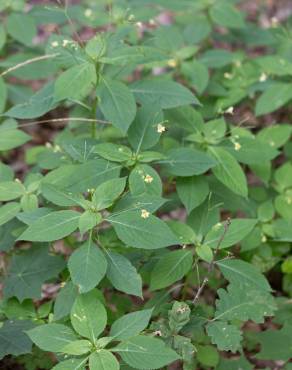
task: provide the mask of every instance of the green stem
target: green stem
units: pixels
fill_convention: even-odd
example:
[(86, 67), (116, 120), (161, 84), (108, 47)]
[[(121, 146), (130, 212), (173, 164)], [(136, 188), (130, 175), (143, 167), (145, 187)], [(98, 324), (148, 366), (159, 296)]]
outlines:
[[(97, 107), (98, 101), (96, 97), (93, 103), (92, 114), (92, 118), (96, 119)], [(97, 132), (96, 127), (96, 122), (92, 122), (91, 127), (91, 135), (93, 139), (95, 139), (97, 135), (96, 136)]]

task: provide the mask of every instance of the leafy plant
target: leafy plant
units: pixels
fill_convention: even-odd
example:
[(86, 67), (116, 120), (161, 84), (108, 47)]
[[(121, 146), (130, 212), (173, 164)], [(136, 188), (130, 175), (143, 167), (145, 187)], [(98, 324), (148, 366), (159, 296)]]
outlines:
[[(9, 354), (27, 369), (50, 368), (57, 370), (87, 369), (95, 370), (142, 369), (165, 369), (173, 365), (185, 370), (198, 369), (252, 369), (260, 361), (282, 361), (284, 370), (290, 369), (291, 329), (292, 262), (291, 258), (292, 182), (291, 125), (287, 122), (292, 94), (291, 21), (264, 29), (249, 20), (238, 1), (230, 0), (157, 0), (82, 1), (76, 5), (63, 4), (26, 6), (25, 2), (8, 0), (0, 4), (3, 23), (0, 27), (0, 111), (1, 115), (0, 134), (0, 247), (3, 257), (3, 297), (1, 301), (0, 356), (5, 362)], [(258, 47), (265, 51), (254, 56)]]

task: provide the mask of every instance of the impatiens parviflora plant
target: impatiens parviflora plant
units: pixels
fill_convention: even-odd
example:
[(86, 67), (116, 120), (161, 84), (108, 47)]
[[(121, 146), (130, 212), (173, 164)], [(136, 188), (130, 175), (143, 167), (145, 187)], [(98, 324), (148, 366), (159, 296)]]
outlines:
[[(0, 130), (0, 148), (3, 158), (0, 168), (0, 250), (6, 254), (1, 306), (0, 357), (33, 353), (27, 360), (36, 358), (35, 344), (41, 351), (55, 353), (53, 370), (85, 369), (98, 370), (134, 369), (160, 369), (177, 361), (184, 370), (197, 368), (253, 368), (242, 352), (246, 342), (245, 322), (260, 324), (268, 317), (273, 316), (279, 302), (273, 298), (271, 288), (263, 273), (279, 266), (285, 275), (283, 280), (284, 290), (292, 295), (290, 244), (292, 240), (291, 227), (291, 125), (281, 123), (255, 131), (242, 127), (233, 116), (238, 104), (246, 99), (254, 103), (257, 116), (276, 110), (291, 99), (290, 64), (283, 56), (270, 55), (252, 60), (241, 50), (207, 49), (206, 37), (213, 38), (218, 26), (226, 28), (230, 37), (236, 35), (249, 46), (253, 42), (271, 46), (274, 33), (266, 31), (255, 41), (241, 12), (229, 1), (157, 1), (149, 9), (152, 19), (140, 15), (140, 0), (131, 2), (133, 14), (128, 12), (123, 1), (117, 1), (110, 11), (102, 1), (92, 9), (85, 4), (67, 9), (35, 7), (27, 14), (12, 2), (4, 6), (8, 18), (4, 31), (0, 28), (0, 46), (10, 53), (10, 43), (16, 48), (28, 48), (29, 53), (10, 55), (0, 66), (4, 69), (0, 79), (0, 111), (4, 112)], [(273, 354), (273, 360), (289, 361), (290, 314), (276, 319), (283, 329), (267, 331), (253, 341), (262, 345), (259, 359), (269, 359), (269, 340), (277, 335), (288, 347)], [(61, 31), (48, 38), (45, 49), (33, 47), (37, 26), (41, 26), (39, 13), (60, 24)], [(46, 145), (34, 146), (34, 131), (30, 128), (47, 123), (67, 125)], [(9, 158), (14, 148), (19, 148), (27, 144), (25, 157), (26, 171), (15, 174)], [(173, 25), (161, 26), (153, 19), (161, 8), (174, 13)], [(10, 76), (24, 80), (48, 80), (35, 92), (11, 80)], [(79, 30), (90, 23), (91, 28), (105, 27), (86, 42), (79, 37)], [(246, 173), (257, 176), (263, 186), (259, 187), (248, 184)], [(219, 354), (223, 350), (237, 355), (235, 360), (229, 361)], [(78, 25), (73, 31), (67, 28), (68, 17)], [(26, 32), (19, 32), (19, 16), (26, 26)], [(1, 45), (3, 32), (9, 36), (9, 43)], [(276, 68), (283, 58), (285, 67), (280, 72)], [(53, 294), (45, 293), (48, 286), (55, 289)], [(272, 100), (275, 91), (279, 92), (279, 99)], [(281, 155), (281, 166), (273, 161)], [(194, 15), (196, 22), (190, 21), (188, 14)], [(283, 45), (288, 40), (281, 34)], [(254, 100), (258, 91), (263, 95)], [(157, 70), (164, 74), (155, 76)]]

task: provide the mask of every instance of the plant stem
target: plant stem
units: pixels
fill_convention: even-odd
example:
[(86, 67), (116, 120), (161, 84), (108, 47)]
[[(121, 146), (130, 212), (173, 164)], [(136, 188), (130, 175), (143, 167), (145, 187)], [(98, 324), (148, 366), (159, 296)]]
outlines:
[[(97, 98), (95, 98), (93, 103), (92, 114), (93, 119), (96, 119), (97, 107), (98, 102)], [(96, 123), (94, 120), (91, 125), (91, 135), (94, 140), (96, 137)]]
[(220, 238), (219, 239), (217, 244), (215, 250), (211, 263), (209, 265), (208, 269), (208, 273), (206, 277), (204, 279), (201, 286), (199, 288), (192, 302), (194, 304), (196, 303), (203, 291), (205, 287), (209, 280), (209, 278), (208, 276), (213, 272), (216, 260), (217, 255), (219, 251), (221, 243), (222, 243), (226, 235), (228, 230), (231, 223), (231, 221), (229, 217), (224, 224), (224, 230)]

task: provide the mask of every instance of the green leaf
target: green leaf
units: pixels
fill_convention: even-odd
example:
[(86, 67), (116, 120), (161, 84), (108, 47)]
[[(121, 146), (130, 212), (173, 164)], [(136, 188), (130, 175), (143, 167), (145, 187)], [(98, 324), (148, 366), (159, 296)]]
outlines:
[(277, 361), (281, 360), (285, 362), (289, 361), (291, 359), (292, 339), (292, 327), (290, 324), (286, 323), (282, 329), (278, 329), (274, 330), (274, 329), (267, 330), (257, 334), (257, 337), (259, 341), (261, 346), (261, 350), (256, 356), (257, 359), (262, 360), (273, 360)]
[[(220, 244), (220, 249), (227, 248), (236, 244), (246, 237), (254, 228), (258, 221), (255, 219), (233, 219), (230, 224), (224, 238)], [(206, 235), (204, 242), (206, 244), (212, 248), (216, 248), (220, 239), (224, 233), (224, 227), (225, 229), (224, 223), (220, 223), (213, 226), (211, 230)]]
[(47, 215), (40, 218), (34, 222), (19, 236), (18, 240), (39, 241), (52, 241), (61, 239), (75, 231), (78, 226), (78, 220), (80, 216), (79, 212), (69, 210), (60, 211), (52, 212)]
[(70, 99), (77, 100), (82, 99), (87, 96), (90, 91), (96, 83), (97, 79), (95, 67), (92, 63), (86, 62), (72, 67), (66, 71), (61, 74), (57, 79), (55, 83), (54, 96), (56, 100)]
[(245, 175), (242, 169), (234, 157), (222, 148), (218, 147), (209, 148), (210, 152), (214, 157), (218, 163), (212, 170), (216, 178), (235, 193), (244, 197), (247, 197), (248, 193), (247, 182)]
[(188, 78), (189, 80), (191, 85), (197, 90), (198, 94), (202, 94), (206, 88), (208, 84), (209, 80), (209, 73), (208, 68), (202, 63), (197, 61), (193, 61), (191, 62), (185, 62), (181, 64), (182, 74)]
[(253, 370), (254, 368), (252, 364), (246, 360), (246, 358), (242, 355), (240, 358), (236, 359), (231, 358), (225, 359), (221, 358), (218, 367), (217, 366), (216, 370), (237, 370), (241, 368), (241, 369), (248, 370)]
[(69, 343), (62, 347), (60, 352), (68, 354), (77, 356), (82, 355), (87, 353), (92, 349), (92, 345), (90, 341), (86, 340), (77, 340)]
[(279, 148), (285, 144), (289, 139), (291, 135), (292, 131), (292, 129), (291, 125), (287, 124), (280, 124), (278, 125), (276, 124), (271, 126), (265, 127), (258, 132), (257, 137), (257, 138), (263, 142), (268, 143), (270, 147), (275, 148)]
[(197, 358), (200, 363), (208, 367), (216, 367), (217, 363), (218, 364), (220, 357), (218, 352), (213, 346), (207, 345), (203, 345), (205, 346), (199, 345), (201, 346), (196, 346), (197, 348)]
[(89, 366), (90, 370), (119, 370), (120, 366), (118, 361), (114, 355), (109, 351), (107, 350), (101, 349), (96, 352), (92, 353), (89, 358)]
[(81, 235), (82, 235), (89, 230), (93, 229), (96, 226), (102, 221), (102, 217), (101, 214), (91, 210), (90, 208), (89, 210), (84, 212), (80, 217), (78, 223), (78, 227), (80, 231)]
[(35, 23), (34, 18), (27, 14), (19, 13), (12, 13), (7, 19), (7, 31), (10, 36), (21, 43), (27, 46), (31, 46), (33, 38), (37, 35), (37, 31)]
[(227, 287), (227, 290), (219, 289), (217, 292), (219, 299), (216, 300), (216, 309), (214, 321), (219, 319), (228, 321), (233, 320), (247, 321), (251, 320), (257, 323), (263, 323), (266, 316), (272, 316), (274, 312), (277, 308), (274, 301), (274, 298), (269, 294), (264, 291), (252, 288), (239, 288), (237, 285), (231, 284)]
[(76, 286), (70, 281), (69, 280), (61, 289), (58, 293), (55, 300), (54, 309), (54, 321), (57, 321), (61, 319), (70, 314), (73, 305), (78, 294), (78, 290)]
[(54, 370), (85, 370), (85, 366), (87, 362), (88, 358), (87, 357), (85, 358), (75, 358), (63, 361), (59, 363), (51, 369)]
[(26, 298), (41, 298), (41, 287), (44, 282), (52, 278), (55, 278), (64, 268), (64, 262), (62, 258), (58, 256), (49, 256), (47, 247), (41, 246), (36, 246), (13, 256), (9, 270), (6, 278), (4, 281), (4, 294), (5, 298), (16, 296), (21, 302)]
[(77, 249), (70, 257), (68, 261), (68, 266), (73, 283), (78, 286), (80, 293), (85, 293), (93, 289), (101, 280), (104, 276), (106, 272), (107, 268), (107, 261), (104, 256), (100, 249), (94, 244), (90, 238), (85, 244)]
[(0, 183), (0, 201), (9, 201), (18, 198), (24, 194), (25, 190), (24, 186), (19, 182), (17, 181), (7, 181)]
[[(0, 151), (4, 151), (13, 149), (22, 145), (31, 139), (31, 137), (24, 132), (13, 127), (9, 128), (7, 123), (7, 125), (2, 124), (1, 126), (0, 124)], [(9, 123), (9, 120), (5, 121), (5, 122)]]
[(6, 223), (12, 219), (19, 213), (20, 209), (20, 204), (15, 202), (10, 202), (12, 203), (8, 203), (0, 207), (0, 226)]
[(102, 77), (100, 83), (97, 88), (96, 93), (99, 100), (99, 107), (106, 119), (112, 123), (116, 127), (124, 133), (126, 133), (130, 125), (135, 118), (136, 110), (136, 105), (134, 97), (132, 93), (128, 87), (124, 83), (117, 81), (112, 80)]
[(184, 148), (180, 148), (174, 149), (169, 152), (166, 159), (158, 162), (160, 164), (171, 174), (178, 176), (188, 176), (199, 175), (207, 171), (216, 165), (216, 161), (208, 155), (203, 152), (190, 148)]
[[(5, 84), (3, 79), (0, 76), (0, 112), (1, 114), (4, 110), (6, 105), (7, 97), (7, 88), (6, 84)], [(0, 27), (0, 32), (1, 32), (1, 28)], [(1, 34), (0, 33), (0, 38), (1, 36)], [(1, 43), (1, 39), (0, 41)]]
[(135, 312), (130, 313), (121, 317), (113, 323), (109, 335), (116, 340), (123, 340), (135, 336), (139, 334), (148, 326), (151, 316), (153, 309), (146, 309), (148, 310), (143, 310)]
[(31, 321), (25, 320), (21, 320), (17, 321), (11, 320), (10, 321), (6, 320), (3, 324), (0, 329), (0, 360), (7, 355), (19, 356), (23, 354), (30, 353), (32, 349), (32, 343), (26, 333), (27, 330), (31, 329), (35, 325)]
[(103, 305), (99, 300), (99, 296), (96, 290), (92, 290), (91, 292), (84, 294), (78, 296), (72, 308), (71, 313), (71, 322), (73, 327), (80, 335), (89, 339), (94, 343), (97, 338), (104, 330), (107, 322), (107, 314), (105, 309)]
[(27, 333), (31, 340), (40, 348), (45, 351), (54, 352), (62, 352), (62, 348), (66, 345), (78, 339), (76, 335), (73, 330), (66, 326), (62, 324), (49, 323), (51, 324), (46, 324), (40, 325), (33, 329), (28, 331)]
[(131, 85), (131, 89), (135, 96), (138, 102), (144, 105), (153, 105), (158, 106), (163, 109), (173, 108), (185, 105), (192, 104), (199, 104), (199, 102), (193, 94), (186, 88), (177, 82), (165, 80), (158, 80), (150, 79), (148, 80), (142, 80), (138, 81)]
[(64, 165), (46, 175), (43, 181), (48, 182), (53, 185), (60, 188), (65, 189), (70, 192), (85, 192), (89, 189), (95, 188), (102, 183), (108, 180), (119, 177), (120, 168), (117, 164), (109, 163), (108, 161), (101, 159), (96, 159), (94, 160), (89, 160), (88, 162), (81, 164)]
[(119, 353), (123, 360), (129, 365), (137, 369), (159, 369), (181, 358), (171, 349), (165, 346), (164, 342), (159, 339), (150, 337), (142, 336), (138, 336), (120, 344), (112, 350)]
[(267, 291), (271, 291), (270, 285), (264, 276), (252, 265), (244, 261), (236, 259), (224, 259), (226, 260), (217, 261), (216, 264), (220, 269), (226, 279), (233, 284), (240, 286), (244, 286), (247, 290), (249, 286), (262, 290)]
[(74, 194), (71, 192), (69, 192), (49, 183), (43, 182), (41, 184), (41, 192), (43, 197), (54, 204), (59, 205), (57, 206), (68, 207), (72, 206), (81, 205), (82, 204), (83, 196), (79, 194)]
[(256, 103), (256, 107), (255, 110), (256, 116), (259, 116), (270, 113), (278, 109), (292, 99), (292, 83), (282, 83), (278, 82), (270, 85), (258, 99)]
[(241, 347), (241, 342), (242, 338), (240, 330), (236, 326), (228, 324), (227, 322), (217, 321), (219, 322), (212, 322), (207, 325), (206, 330), (207, 328), (207, 333), (211, 338), (211, 342), (217, 346), (219, 350), (226, 351), (237, 352)]
[(98, 186), (94, 193), (93, 192), (92, 201), (94, 207), (97, 211), (102, 209), (109, 208), (113, 203), (122, 193), (123, 192), (126, 185), (126, 177), (122, 178), (120, 178), (107, 181)]
[(49, 82), (32, 96), (24, 103), (18, 104), (14, 106), (5, 112), (5, 116), (16, 118), (26, 119), (30, 119), (42, 116), (49, 111), (55, 107), (54, 94), (54, 84), (51, 82)]
[(138, 195), (147, 194), (160, 197), (162, 194), (162, 182), (160, 177), (158, 173), (150, 166), (146, 164), (138, 164), (131, 172), (129, 178), (129, 186), (130, 190), (133, 195)]
[(130, 143), (134, 150), (138, 153), (143, 150), (147, 150), (157, 144), (160, 138), (161, 134), (158, 130), (158, 124), (163, 124), (163, 112), (158, 108), (152, 105), (145, 105), (138, 109), (137, 114), (135, 119), (131, 125), (128, 131), (128, 139)]
[(0, 50), (2, 49), (6, 42), (6, 33), (5, 29), (3, 25), (0, 25)]
[(142, 280), (136, 269), (127, 258), (120, 254), (106, 250), (106, 254), (108, 265), (106, 276), (114, 287), (116, 289), (125, 293), (137, 296), (142, 298)]
[(227, 1), (220, 1), (216, 3), (210, 8), (210, 15), (212, 20), (217, 24), (224, 27), (236, 29), (244, 28), (245, 26), (244, 19), (242, 13), (238, 10), (231, 4)]
[(202, 176), (194, 176), (190, 177), (181, 177), (177, 179), (176, 187), (178, 195), (187, 210), (188, 214), (195, 208), (199, 206), (206, 198), (209, 192), (209, 186), (207, 180)]
[(111, 215), (107, 219), (113, 226), (119, 238), (126, 244), (135, 248), (152, 249), (156, 249), (165, 247), (176, 244), (179, 244), (179, 240), (175, 236), (166, 224), (160, 219), (150, 215), (146, 218), (143, 217), (143, 210), (141, 211), (130, 211)]
[(193, 229), (188, 225), (184, 223), (172, 220), (168, 220), (170, 221), (167, 221), (167, 224), (178, 238), (179, 238), (181, 244), (192, 244), (196, 243), (197, 239), (197, 237)]
[(123, 145), (119, 145), (111, 143), (103, 143), (101, 144), (97, 144), (95, 147), (94, 153), (96, 153), (103, 158), (104, 158), (110, 161), (117, 162), (123, 162), (128, 161), (132, 159), (132, 151), (127, 146)]
[(191, 269), (193, 260), (192, 253), (190, 250), (179, 250), (170, 252), (162, 256), (160, 260), (155, 265), (151, 273), (150, 288), (152, 290), (161, 289), (166, 287), (183, 278), (188, 272)]

